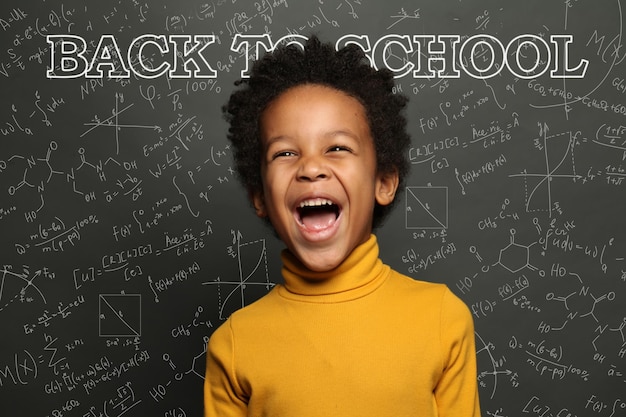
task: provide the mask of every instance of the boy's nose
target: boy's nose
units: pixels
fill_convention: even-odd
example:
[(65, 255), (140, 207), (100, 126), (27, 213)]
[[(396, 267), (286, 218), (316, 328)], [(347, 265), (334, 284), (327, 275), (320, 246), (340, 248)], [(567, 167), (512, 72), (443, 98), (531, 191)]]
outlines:
[(308, 181), (314, 181), (329, 178), (330, 172), (323, 159), (324, 158), (312, 156), (314, 157), (307, 157), (302, 159), (298, 171), (297, 175), (299, 180)]

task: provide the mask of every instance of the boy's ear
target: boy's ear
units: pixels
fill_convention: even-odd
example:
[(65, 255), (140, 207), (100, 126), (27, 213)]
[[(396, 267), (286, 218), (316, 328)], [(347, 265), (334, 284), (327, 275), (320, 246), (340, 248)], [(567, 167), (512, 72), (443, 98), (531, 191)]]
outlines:
[(376, 184), (375, 194), (377, 203), (384, 206), (388, 205), (392, 203), (395, 197), (399, 183), (399, 176), (398, 172), (395, 168), (393, 171), (384, 173), (379, 173), (377, 177)]
[(259, 190), (249, 190), (249, 197), (255, 209), (257, 216), (262, 218), (267, 216), (263, 192)]

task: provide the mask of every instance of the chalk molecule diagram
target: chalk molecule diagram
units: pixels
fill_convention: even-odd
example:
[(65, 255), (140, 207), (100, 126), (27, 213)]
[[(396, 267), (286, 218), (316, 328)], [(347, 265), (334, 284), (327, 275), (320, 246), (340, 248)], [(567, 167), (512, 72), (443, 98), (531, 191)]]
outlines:
[(510, 243), (499, 251), (498, 261), (491, 266), (499, 265), (511, 273), (517, 273), (524, 269), (529, 269), (532, 271), (539, 271), (540, 275), (545, 275), (545, 271), (539, 269), (530, 262), (530, 248), (538, 242), (533, 242), (527, 245), (516, 243), (515, 239), (516, 229), (510, 229)]

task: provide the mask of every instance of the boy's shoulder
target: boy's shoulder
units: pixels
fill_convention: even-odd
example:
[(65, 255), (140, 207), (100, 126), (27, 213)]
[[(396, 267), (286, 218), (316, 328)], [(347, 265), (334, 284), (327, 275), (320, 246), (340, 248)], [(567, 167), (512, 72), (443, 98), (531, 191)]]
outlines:
[(442, 294), (450, 290), (446, 284), (416, 279), (403, 274), (391, 268), (391, 275), (390, 277), (392, 285), (406, 290), (407, 291), (421, 293), (424, 295)]
[(233, 312), (229, 318), (229, 320), (237, 322), (246, 321), (255, 321), (262, 322), (273, 317), (278, 307), (276, 294), (277, 288), (273, 287), (270, 291), (256, 300)]
[(445, 308), (454, 308), (462, 310), (468, 309), (465, 304), (456, 294), (454, 294), (446, 284), (415, 279), (391, 269), (390, 284), (398, 298), (403, 298), (409, 302), (426, 303), (432, 307)]

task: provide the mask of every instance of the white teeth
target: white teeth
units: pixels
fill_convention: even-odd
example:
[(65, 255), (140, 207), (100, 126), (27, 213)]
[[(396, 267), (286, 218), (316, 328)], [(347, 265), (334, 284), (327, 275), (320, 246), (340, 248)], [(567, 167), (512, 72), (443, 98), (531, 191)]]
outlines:
[(299, 206), (300, 208), (308, 206), (316, 206), (331, 205), (335, 204), (333, 202), (327, 199), (319, 198), (315, 198), (317, 199), (306, 200), (301, 202)]

